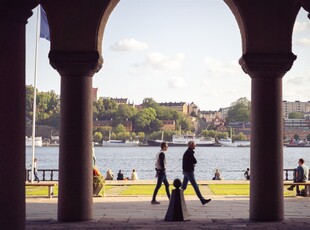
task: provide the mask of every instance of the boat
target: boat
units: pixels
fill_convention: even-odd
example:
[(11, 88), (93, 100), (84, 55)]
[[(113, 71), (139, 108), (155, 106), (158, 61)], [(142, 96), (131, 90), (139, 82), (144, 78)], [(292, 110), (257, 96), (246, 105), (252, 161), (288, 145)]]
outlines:
[[(42, 137), (35, 137), (34, 142), (34, 146), (38, 147), (42, 147), (43, 144)], [(25, 138), (25, 146), (27, 147), (31, 147), (32, 145), (32, 139), (30, 136), (29, 139), (26, 135)]]
[[(187, 135), (174, 135), (172, 136), (172, 140), (171, 142), (167, 141), (169, 147), (180, 146), (187, 146), (189, 141), (194, 141), (196, 144), (196, 146), (205, 147), (213, 147), (222, 146), (214, 141), (216, 140), (210, 140), (208, 139), (195, 137), (195, 135), (191, 135), (185, 134)], [(160, 144), (164, 141), (162, 140), (152, 140), (148, 139), (147, 141), (149, 146), (160, 146)]]
[(283, 145), (286, 147), (310, 147), (310, 143), (306, 143), (302, 142), (304, 143), (287, 143)]
[(231, 141), (233, 140), (230, 138), (226, 138), (228, 139), (221, 139), (217, 141), (224, 147), (237, 147), (237, 144)]
[(139, 145), (139, 141), (131, 141), (125, 140), (127, 141), (121, 140), (110, 140), (108, 141), (103, 141), (102, 144), (103, 147), (137, 147)]
[(250, 147), (250, 141), (238, 141), (232, 142), (232, 139), (230, 138), (226, 138), (228, 139), (221, 139), (217, 141), (224, 147)]

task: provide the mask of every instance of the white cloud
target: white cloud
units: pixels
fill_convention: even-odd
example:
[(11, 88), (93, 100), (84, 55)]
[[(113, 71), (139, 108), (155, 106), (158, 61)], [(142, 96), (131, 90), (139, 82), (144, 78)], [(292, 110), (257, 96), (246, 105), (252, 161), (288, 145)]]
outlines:
[(302, 39), (299, 39), (293, 43), (296, 45), (299, 46), (309, 46), (310, 44), (310, 38), (300, 38)]
[(135, 40), (137, 39), (131, 38), (129, 39), (124, 39), (116, 43), (110, 47), (112, 50), (117, 51), (141, 51), (147, 49), (148, 49), (148, 47), (147, 43), (142, 42)]
[(185, 88), (187, 85), (186, 81), (182, 78), (178, 77), (171, 77), (173, 78), (169, 79), (168, 83), (169, 87), (174, 88)]
[(205, 58), (204, 59), (204, 63), (206, 64), (208, 73), (212, 75), (213, 76), (225, 76), (229, 75), (230, 76), (235, 75), (239, 75), (243, 73), (243, 72), (240, 65), (239, 65), (237, 61), (234, 61), (224, 62), (213, 58), (207, 57)]
[(153, 69), (163, 71), (167, 70), (170, 71), (174, 71), (180, 69), (182, 65), (181, 64), (185, 57), (185, 55), (181, 53), (178, 53), (172, 57), (169, 57), (157, 52), (151, 52), (153, 53), (148, 53), (146, 56), (146, 64), (153, 68)]
[(310, 23), (306, 22), (304, 22), (296, 21), (294, 25), (294, 31), (299, 32), (304, 31), (310, 28)]

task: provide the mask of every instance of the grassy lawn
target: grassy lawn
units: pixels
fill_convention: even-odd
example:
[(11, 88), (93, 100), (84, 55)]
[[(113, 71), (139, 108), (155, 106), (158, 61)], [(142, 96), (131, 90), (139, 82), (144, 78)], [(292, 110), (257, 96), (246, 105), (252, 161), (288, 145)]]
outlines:
[[(40, 187), (42, 186), (34, 187), (30, 186), (26, 186), (26, 196), (47, 196), (48, 194), (48, 187), (44, 186)], [(58, 196), (58, 186), (54, 186), (54, 195)]]
[[(130, 185), (118, 186), (106, 185), (104, 191), (107, 196), (152, 196), (155, 187), (155, 183), (154, 185)], [(236, 195), (249, 196), (250, 189), (250, 185), (240, 184), (227, 184), (215, 185), (213, 184), (208, 186), (204, 185), (200, 185), (199, 187), (202, 193), (208, 195)], [(30, 187), (26, 186), (26, 197), (35, 196), (47, 196), (48, 192), (48, 187)], [(185, 192), (185, 195), (195, 195), (194, 190), (190, 184)], [(289, 186), (285, 186), (284, 191), (284, 196), (295, 196), (295, 191), (288, 191), (286, 188)], [(166, 196), (165, 188), (163, 184), (158, 193), (159, 196)], [(54, 186), (54, 195), (57, 196), (58, 194), (58, 186)], [(170, 191), (175, 188), (170, 184)], [(303, 187), (301, 185), (301, 190)]]
[[(250, 194), (250, 185), (240, 184), (226, 184), (216, 185), (212, 184), (214, 185), (208, 185), (208, 186), (214, 195), (240, 195), (249, 196)], [(290, 186), (285, 186), (284, 189), (284, 196), (295, 196), (296, 191), (288, 191), (286, 188)]]

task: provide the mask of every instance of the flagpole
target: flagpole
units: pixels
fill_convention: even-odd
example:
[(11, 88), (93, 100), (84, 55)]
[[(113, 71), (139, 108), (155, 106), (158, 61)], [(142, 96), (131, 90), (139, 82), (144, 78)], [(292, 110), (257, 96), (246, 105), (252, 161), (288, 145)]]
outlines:
[(39, 34), (40, 34), (39, 29), (40, 9), (40, 5), (38, 5), (37, 7), (37, 11), (36, 30), (36, 37), (35, 52), (34, 79), (34, 88), (33, 107), (33, 112), (32, 131), (32, 155), (31, 174), (31, 183), (33, 183), (34, 171), (34, 167), (35, 149), (35, 136), (36, 118), (36, 99), (37, 95), (36, 91), (37, 87), (37, 68), (38, 56), (38, 52)]

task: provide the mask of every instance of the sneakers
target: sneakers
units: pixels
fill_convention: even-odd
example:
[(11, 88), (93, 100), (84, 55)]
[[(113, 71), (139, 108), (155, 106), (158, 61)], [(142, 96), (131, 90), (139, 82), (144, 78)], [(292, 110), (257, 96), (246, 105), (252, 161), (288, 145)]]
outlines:
[(201, 202), (202, 204), (203, 205), (204, 205), (210, 202), (212, 200), (210, 199), (205, 199)]
[(293, 191), (294, 187), (291, 186), (287, 188), (287, 190), (292, 191)]
[(150, 202), (152, 203), (150, 204), (157, 205), (161, 203), (155, 200), (154, 200)]

